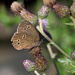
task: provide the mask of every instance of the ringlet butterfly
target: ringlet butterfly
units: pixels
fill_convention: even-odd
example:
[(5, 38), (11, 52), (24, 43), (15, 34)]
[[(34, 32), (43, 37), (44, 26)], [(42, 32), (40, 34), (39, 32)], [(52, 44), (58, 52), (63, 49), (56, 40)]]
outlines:
[(24, 49), (28, 50), (32, 48), (40, 45), (40, 40), (39, 35), (35, 28), (32, 24), (25, 20), (23, 20), (19, 25), (17, 29), (17, 32), (15, 32), (11, 40), (13, 42), (12, 45), (13, 45), (15, 49), (20, 50)]

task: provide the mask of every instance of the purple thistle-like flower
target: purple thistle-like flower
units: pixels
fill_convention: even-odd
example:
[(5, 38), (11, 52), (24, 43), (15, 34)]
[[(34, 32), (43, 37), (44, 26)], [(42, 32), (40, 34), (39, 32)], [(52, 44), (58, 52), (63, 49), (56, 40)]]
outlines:
[[(44, 28), (47, 27), (45, 28), (49, 28), (48, 24), (49, 26), (48, 19), (42, 19), (42, 24)], [(38, 20), (38, 24), (40, 24), (39, 18)]]
[(38, 12), (38, 17), (44, 19), (42, 18), (46, 18), (48, 14), (49, 10), (49, 7), (45, 5), (43, 5)]
[(30, 22), (31, 24), (36, 25), (38, 21), (38, 20), (37, 16), (29, 12), (28, 10), (24, 9), (22, 11), (21, 9), (20, 15), (24, 21), (25, 20), (26, 20)]
[(38, 56), (34, 58), (35, 62), (36, 69), (39, 71), (45, 71), (47, 67), (47, 60), (45, 58), (42, 54), (39, 54)]
[(74, 60), (75, 58), (75, 52), (74, 50), (71, 54), (71, 56)]
[(68, 17), (70, 15), (70, 11), (68, 7), (58, 3), (57, 2), (54, 6), (53, 4), (53, 9), (59, 17), (64, 18), (64, 17)]
[(31, 72), (35, 71), (35, 63), (27, 59), (23, 61), (23, 64), (26, 70), (30, 72)]
[(71, 13), (74, 18), (75, 18), (75, 0), (73, 0), (73, 2), (70, 8)]
[(51, 8), (56, 2), (56, 0), (43, 0), (43, 3), (47, 6)]
[(21, 4), (15, 1), (11, 4), (11, 8), (13, 12), (17, 15), (19, 15), (23, 18), (22, 19), (27, 21), (34, 25), (36, 25), (38, 21), (38, 20), (37, 16), (31, 13), (27, 10), (23, 8)]
[(15, 1), (11, 4), (11, 8), (12, 10), (15, 14), (19, 14), (21, 11), (22, 9), (23, 11), (23, 8), (20, 3), (19, 3)]
[(47, 28), (49, 28), (49, 27), (48, 24), (49, 26), (48, 19), (43, 19), (42, 21), (42, 25)]

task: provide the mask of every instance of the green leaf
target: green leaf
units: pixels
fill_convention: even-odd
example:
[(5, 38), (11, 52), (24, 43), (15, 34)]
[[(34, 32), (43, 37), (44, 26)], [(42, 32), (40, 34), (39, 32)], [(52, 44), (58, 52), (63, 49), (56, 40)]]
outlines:
[[(57, 59), (57, 63), (60, 74), (60, 75), (71, 75), (75, 74), (75, 61), (73, 61), (67, 58), (59, 58), (61, 59)], [(62, 73), (63, 70), (63, 74)]]
[(67, 25), (74, 26), (74, 24), (72, 23), (64, 23)]

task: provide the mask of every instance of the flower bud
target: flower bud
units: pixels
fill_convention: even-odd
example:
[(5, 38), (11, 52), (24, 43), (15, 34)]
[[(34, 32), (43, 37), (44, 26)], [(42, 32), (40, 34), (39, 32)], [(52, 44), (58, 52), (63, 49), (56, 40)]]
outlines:
[(55, 5), (53, 5), (53, 9), (59, 17), (64, 18), (64, 17), (68, 17), (70, 14), (69, 8), (66, 6), (62, 5), (58, 3)]
[(17, 14), (18, 14), (22, 11), (20, 10), (23, 10), (23, 8), (20, 3), (19, 3), (15, 1), (11, 4), (11, 7), (12, 11), (16, 13)]
[(39, 54), (34, 60), (35, 60), (35, 65), (37, 70), (40, 71), (45, 71), (47, 67), (47, 61), (44, 56), (41, 55), (43, 54)]
[(22, 7), (20, 3), (14, 1), (11, 6), (12, 11), (17, 14), (15, 15), (19, 15), (18, 14), (23, 18), (21, 19), (26, 20), (30, 22), (31, 24), (36, 25), (38, 21), (38, 20), (37, 16), (36, 16), (28, 11)]
[(23, 64), (26, 70), (30, 72), (31, 72), (35, 71), (35, 63), (27, 59), (23, 61)]
[(34, 58), (38, 56), (40, 53), (41, 55), (41, 48), (40, 47), (36, 47), (32, 49), (31, 52), (31, 53)]
[(51, 7), (56, 3), (56, 0), (43, 0), (43, 2), (46, 6)]
[(73, 2), (73, 3), (70, 8), (71, 13), (74, 18), (75, 18), (75, 0)]
[(36, 25), (38, 21), (38, 20), (37, 16), (36, 16), (25, 9), (23, 9), (22, 11), (21, 9), (20, 15), (24, 21), (25, 20), (26, 20), (30, 22), (31, 24)]
[(44, 19), (42, 18), (46, 18), (48, 14), (49, 10), (49, 9), (50, 8), (45, 5), (44, 4), (38, 12), (38, 17)]
[(71, 54), (71, 56), (74, 60), (75, 58), (75, 52), (74, 50)]

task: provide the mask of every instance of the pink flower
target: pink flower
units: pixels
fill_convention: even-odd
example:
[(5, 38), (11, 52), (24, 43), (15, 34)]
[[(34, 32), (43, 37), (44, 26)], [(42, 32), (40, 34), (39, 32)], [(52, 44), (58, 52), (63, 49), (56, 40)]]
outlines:
[[(47, 27), (45, 28), (49, 28), (48, 24), (49, 26), (48, 19), (42, 19), (42, 24), (44, 28)], [(38, 24), (40, 24), (39, 18), (38, 20)]]
[(31, 72), (35, 71), (35, 63), (27, 59), (23, 61), (23, 64), (26, 70), (30, 72)]

